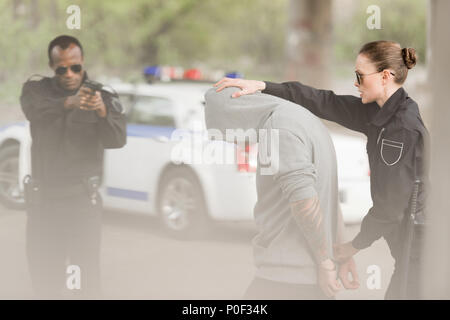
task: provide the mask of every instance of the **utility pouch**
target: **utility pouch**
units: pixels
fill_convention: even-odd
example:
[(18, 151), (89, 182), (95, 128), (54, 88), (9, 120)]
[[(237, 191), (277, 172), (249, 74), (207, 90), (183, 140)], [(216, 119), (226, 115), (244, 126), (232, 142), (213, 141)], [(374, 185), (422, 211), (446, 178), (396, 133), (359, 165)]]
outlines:
[(93, 205), (97, 204), (98, 200), (98, 190), (100, 186), (101, 182), (101, 180), (99, 176), (92, 176), (84, 179), (84, 184), (87, 190), (89, 196)]

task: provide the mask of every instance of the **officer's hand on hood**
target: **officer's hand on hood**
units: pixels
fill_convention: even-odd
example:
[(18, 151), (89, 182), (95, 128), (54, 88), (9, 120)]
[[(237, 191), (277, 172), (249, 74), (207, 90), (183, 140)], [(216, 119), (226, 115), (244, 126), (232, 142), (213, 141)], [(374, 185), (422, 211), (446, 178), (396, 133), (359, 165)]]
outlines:
[(235, 79), (231, 78), (224, 78), (215, 84), (214, 83), (214, 87), (218, 87), (216, 91), (219, 92), (224, 89), (228, 87), (237, 87), (242, 90), (234, 93), (233, 93), (232, 97), (235, 98), (248, 94), (252, 94), (258, 91), (261, 91), (265, 89), (265, 82), (256, 80)]

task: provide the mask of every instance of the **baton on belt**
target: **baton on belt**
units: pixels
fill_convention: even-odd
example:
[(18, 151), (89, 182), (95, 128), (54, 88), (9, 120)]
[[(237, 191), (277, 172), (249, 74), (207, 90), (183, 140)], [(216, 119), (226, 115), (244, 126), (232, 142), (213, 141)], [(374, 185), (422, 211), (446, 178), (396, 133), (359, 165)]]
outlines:
[(417, 200), (418, 196), (419, 188), (421, 181), (419, 180), (415, 180), (412, 198), (411, 199), (411, 209), (410, 214), (407, 219), (405, 230), (405, 236), (403, 240), (404, 248), (401, 258), (400, 264), (402, 273), (401, 272), (400, 287), (400, 299), (406, 299), (407, 295), (408, 274), (409, 270), (409, 263), (412, 244), (414, 235), (414, 231), (415, 225), (420, 223), (416, 220)]

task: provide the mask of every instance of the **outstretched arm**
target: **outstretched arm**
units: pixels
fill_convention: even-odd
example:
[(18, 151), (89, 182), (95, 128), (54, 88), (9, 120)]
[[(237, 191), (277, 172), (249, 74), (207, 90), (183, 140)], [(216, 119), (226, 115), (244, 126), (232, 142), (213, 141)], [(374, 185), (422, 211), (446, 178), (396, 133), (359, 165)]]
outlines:
[(318, 117), (335, 122), (348, 128), (362, 133), (367, 134), (368, 111), (378, 111), (379, 107), (374, 103), (364, 105), (358, 97), (347, 95), (338, 95), (330, 90), (323, 90), (314, 88), (295, 81), (280, 83), (274, 83), (266, 81), (224, 78), (215, 84), (218, 92), (228, 87), (239, 87), (241, 90), (233, 94), (233, 99), (242, 96), (254, 93), (258, 91), (285, 99), (300, 105), (306, 108)]

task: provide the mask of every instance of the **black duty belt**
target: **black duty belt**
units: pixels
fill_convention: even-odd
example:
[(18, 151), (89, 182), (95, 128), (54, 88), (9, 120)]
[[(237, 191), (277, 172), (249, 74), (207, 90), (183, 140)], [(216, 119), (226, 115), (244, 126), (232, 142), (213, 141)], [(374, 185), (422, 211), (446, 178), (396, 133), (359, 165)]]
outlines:
[(84, 194), (89, 196), (94, 205), (97, 201), (97, 192), (101, 183), (99, 176), (93, 176), (73, 181), (68, 181), (60, 184), (44, 185), (41, 184), (29, 175), (28, 175), (23, 179), (27, 205), (36, 205), (44, 201), (55, 199), (59, 199), (71, 197)]

